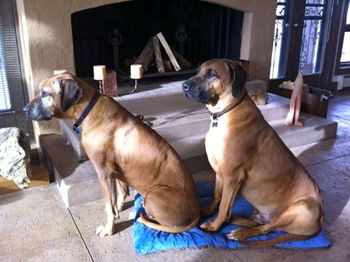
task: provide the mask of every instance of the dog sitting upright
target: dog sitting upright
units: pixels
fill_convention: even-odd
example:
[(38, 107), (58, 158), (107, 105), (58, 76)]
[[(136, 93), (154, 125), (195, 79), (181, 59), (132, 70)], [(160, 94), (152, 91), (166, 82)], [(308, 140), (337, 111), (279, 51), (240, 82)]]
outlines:
[(166, 141), (136, 117), (131, 114), (111, 97), (101, 95), (85, 82), (68, 73), (63, 73), (47, 79), (40, 84), (38, 95), (23, 109), (32, 120), (49, 120), (53, 117), (62, 118), (69, 118), (75, 120), (75, 127), (81, 126), (81, 135), (82, 143), (88, 157), (96, 170), (99, 181), (103, 192), (107, 215), (107, 223), (97, 228), (96, 233), (101, 236), (113, 234), (115, 229), (114, 219), (119, 217), (118, 212), (125, 198), (127, 185), (132, 186), (144, 196), (144, 206), (149, 218), (141, 216), (139, 221), (154, 229), (173, 233), (177, 233), (189, 230), (197, 224), (199, 219), (199, 206), (193, 179), (180, 157)]
[[(205, 139), (206, 150), (209, 162), (216, 173), (215, 189), (213, 199), (209, 206), (202, 210), (205, 215), (211, 214), (219, 206), (218, 216), (212, 221), (202, 224), (202, 228), (208, 231), (217, 231), (224, 222), (230, 222), (247, 227), (232, 231), (227, 237), (234, 240), (242, 240), (248, 237), (262, 235), (274, 230), (282, 230), (289, 233), (271, 240), (255, 242), (243, 242), (247, 245), (254, 246), (265, 246), (287, 241), (307, 239), (319, 232), (324, 219), (323, 204), (318, 188), (305, 169), (265, 120), (260, 111), (249, 97), (244, 87), (246, 80), (246, 73), (239, 62), (223, 59), (215, 59), (204, 62), (201, 66), (198, 74), (182, 84), (183, 90), (186, 97), (190, 100), (206, 104), (211, 116), (211, 125)], [(238, 191), (256, 208), (251, 218), (243, 218), (230, 215), (230, 210)]]

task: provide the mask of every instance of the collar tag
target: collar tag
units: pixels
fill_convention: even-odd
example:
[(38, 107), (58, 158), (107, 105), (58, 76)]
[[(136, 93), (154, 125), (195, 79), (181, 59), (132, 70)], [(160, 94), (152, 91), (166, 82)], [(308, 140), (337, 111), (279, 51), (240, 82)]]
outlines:
[(213, 119), (212, 123), (212, 127), (218, 127), (218, 120), (217, 119)]
[(76, 135), (80, 136), (81, 134), (81, 128), (79, 126), (73, 125), (73, 130)]

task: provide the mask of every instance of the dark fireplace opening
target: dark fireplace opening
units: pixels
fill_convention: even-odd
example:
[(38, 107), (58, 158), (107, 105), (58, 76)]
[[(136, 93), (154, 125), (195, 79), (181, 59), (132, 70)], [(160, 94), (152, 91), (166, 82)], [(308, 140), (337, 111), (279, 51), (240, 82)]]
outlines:
[[(103, 6), (77, 12), (72, 14), (72, 22), (74, 53), (76, 72), (79, 77), (93, 77), (93, 66), (102, 64), (106, 65), (107, 69), (117, 71), (118, 77), (123, 76), (128, 78), (130, 66), (140, 54), (150, 38), (161, 31), (171, 48), (179, 53), (191, 63), (191, 67), (180, 70), (177, 74), (185, 73), (194, 69), (202, 62), (211, 58), (221, 58), (240, 59), (241, 33), (244, 13), (233, 9), (218, 5), (196, 0), (135, 0)], [(149, 66), (145, 74), (156, 75), (157, 68), (155, 63)], [(162, 56), (167, 57), (163, 50)]]

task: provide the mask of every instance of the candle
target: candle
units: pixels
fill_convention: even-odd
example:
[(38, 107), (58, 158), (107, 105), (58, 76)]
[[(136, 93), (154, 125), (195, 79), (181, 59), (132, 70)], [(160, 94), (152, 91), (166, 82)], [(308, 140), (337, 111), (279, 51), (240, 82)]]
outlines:
[(141, 79), (143, 74), (143, 69), (141, 64), (132, 64), (130, 67), (130, 78), (133, 79)]
[(104, 65), (95, 65), (94, 67), (93, 65), (94, 80), (104, 80), (106, 77), (106, 66)]
[(54, 75), (63, 74), (61, 73), (65, 73), (69, 72), (65, 69), (57, 69), (59, 70), (54, 70), (53, 73)]

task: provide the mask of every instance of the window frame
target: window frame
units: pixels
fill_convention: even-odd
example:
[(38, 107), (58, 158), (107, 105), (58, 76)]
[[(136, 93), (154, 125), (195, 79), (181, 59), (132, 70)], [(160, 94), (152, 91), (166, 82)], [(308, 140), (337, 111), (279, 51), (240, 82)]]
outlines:
[[(321, 4), (306, 4), (306, 0), (289, 0), (289, 8), (288, 17), (286, 17), (286, 21), (289, 25), (287, 35), (288, 33), (287, 48), (284, 59), (284, 75), (280, 78), (269, 78), (270, 91), (277, 92), (279, 91), (278, 85), (284, 81), (290, 80), (294, 80), (299, 71), (300, 59), (300, 54), (302, 47), (302, 42), (304, 23), (306, 18), (315, 18), (310, 16), (305, 16), (305, 6), (318, 6)], [(325, 60), (327, 41), (327, 35), (330, 25), (330, 20), (329, 22), (331, 0), (328, 0), (324, 7), (324, 16), (321, 20), (323, 31), (320, 37), (321, 41), (322, 41), (320, 49), (318, 51), (318, 65), (319, 71), (309, 74), (304, 74), (304, 80), (311, 85), (318, 87), (320, 86), (320, 78), (323, 73), (325, 66)]]
[(349, 62), (345, 65), (344, 65), (340, 62), (343, 44), (345, 33), (345, 32), (349, 32), (350, 34), (350, 24), (346, 24), (346, 23), (348, 8), (350, 8), (350, 0), (346, 0), (345, 2), (344, 0), (344, 5), (342, 11), (342, 17), (341, 21), (340, 28), (339, 40), (337, 50), (337, 58), (336, 62), (335, 75), (339, 75), (350, 74), (350, 62)]
[(32, 139), (34, 136), (33, 129), (31, 121), (27, 120), (26, 114), (23, 111), (23, 107), (28, 101), (28, 96), (26, 83), (24, 79), (23, 67), (21, 63), (22, 59), (20, 51), (20, 44), (18, 30), (18, 18), (16, 2), (11, 0), (0, 0), (0, 11), (1, 27), (4, 55), (5, 68), (11, 104), (11, 110), (5, 110), (0, 112), (0, 127), (7, 127), (16, 126), (21, 129), (24, 133), (29, 134)]

